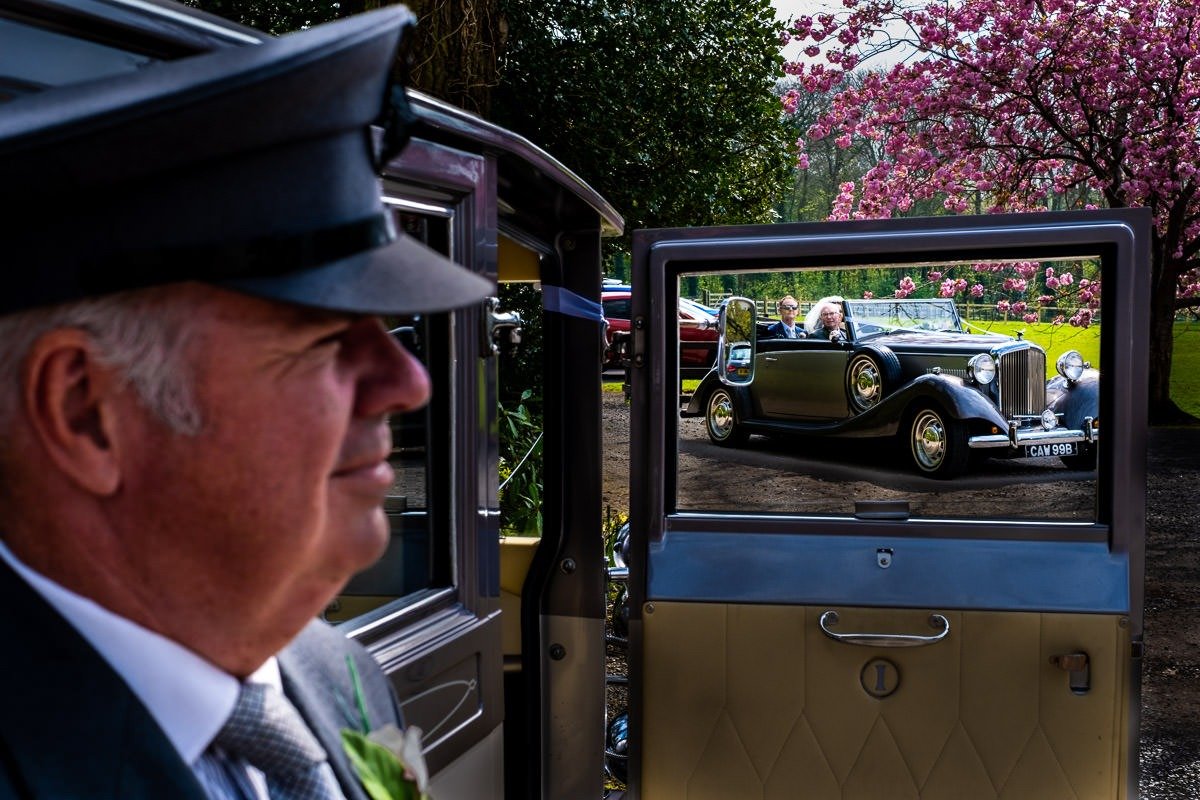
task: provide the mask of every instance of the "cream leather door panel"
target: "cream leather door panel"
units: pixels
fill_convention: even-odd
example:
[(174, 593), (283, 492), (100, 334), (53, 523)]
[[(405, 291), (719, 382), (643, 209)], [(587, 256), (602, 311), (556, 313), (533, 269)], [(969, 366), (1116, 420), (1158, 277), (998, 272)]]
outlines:
[[(647, 800), (709, 800), (746, 797), (851, 800), (913, 798), (957, 800), (1124, 797), (1124, 764), (1119, 756), (1128, 713), (1123, 690), (1127, 679), (1129, 625), (1125, 616), (1101, 615), (839, 608), (837, 630), (931, 637), (930, 614), (942, 614), (949, 622), (949, 632), (940, 642), (914, 647), (858, 646), (835, 641), (822, 632), (818, 620), (831, 608), (658, 602), (643, 610), (645, 653), (644, 727), (641, 796)], [(1067, 654), (1087, 654), (1087, 688), (1071, 691), (1071, 674), (1051, 661)]]

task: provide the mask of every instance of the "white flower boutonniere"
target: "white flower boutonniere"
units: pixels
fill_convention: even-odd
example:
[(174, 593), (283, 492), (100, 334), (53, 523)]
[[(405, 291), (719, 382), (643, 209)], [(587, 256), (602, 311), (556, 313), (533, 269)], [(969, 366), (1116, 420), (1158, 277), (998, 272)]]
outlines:
[(428, 793), (429, 776), (422, 749), (423, 732), (419, 727), (411, 726), (402, 731), (394, 725), (388, 724), (376, 730), (370, 729), (358, 673), (351, 659), (347, 657), (362, 729), (344, 728), (341, 732), (343, 747), (365, 790), (372, 800), (433, 800)]

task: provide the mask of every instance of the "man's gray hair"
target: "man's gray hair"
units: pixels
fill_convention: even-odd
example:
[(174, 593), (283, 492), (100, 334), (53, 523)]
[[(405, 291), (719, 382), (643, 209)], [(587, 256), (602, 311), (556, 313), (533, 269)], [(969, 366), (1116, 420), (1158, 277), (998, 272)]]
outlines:
[(181, 355), (187, 343), (187, 310), (176, 288), (167, 286), (136, 290), (0, 316), (0, 431), (10, 431), (20, 401), (22, 365), (30, 349), (39, 337), (54, 329), (74, 328), (86, 331), (97, 345), (102, 362), (122, 373), (127, 384), (132, 385), (143, 405), (173, 431), (187, 435), (198, 433), (203, 422), (193, 392), (193, 377)]

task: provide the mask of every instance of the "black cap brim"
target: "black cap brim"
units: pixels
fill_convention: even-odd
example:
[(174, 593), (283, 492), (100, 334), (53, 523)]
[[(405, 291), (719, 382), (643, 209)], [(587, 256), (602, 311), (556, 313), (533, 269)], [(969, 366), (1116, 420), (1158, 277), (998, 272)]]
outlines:
[(480, 300), (494, 292), (492, 282), (459, 266), (411, 237), (401, 234), (391, 244), (312, 269), (275, 276), (231, 279), (217, 285), (266, 299), (331, 310), (368, 314), (398, 314), (433, 313), (461, 307)]

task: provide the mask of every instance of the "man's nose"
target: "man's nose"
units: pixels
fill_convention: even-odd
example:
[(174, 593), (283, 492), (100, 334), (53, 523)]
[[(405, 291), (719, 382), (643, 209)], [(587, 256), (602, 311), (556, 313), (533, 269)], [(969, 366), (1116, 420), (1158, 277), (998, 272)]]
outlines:
[(431, 392), (429, 375), (424, 365), (386, 330), (379, 318), (361, 320), (363, 329), (354, 354), (360, 370), (356, 411), (358, 416), (371, 416), (412, 411), (422, 407), (428, 402)]

